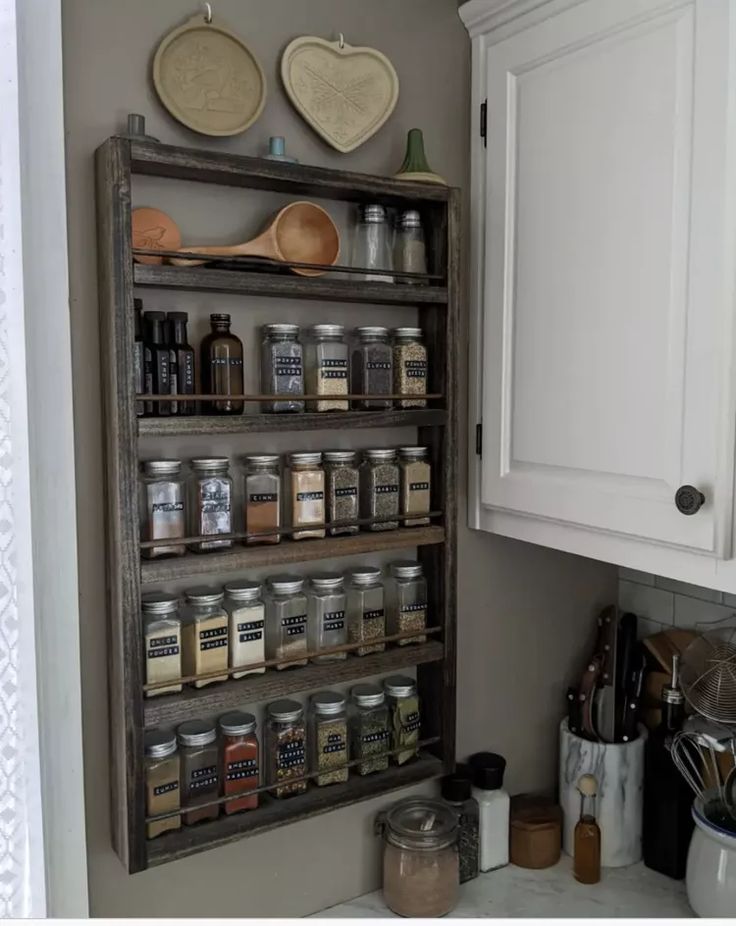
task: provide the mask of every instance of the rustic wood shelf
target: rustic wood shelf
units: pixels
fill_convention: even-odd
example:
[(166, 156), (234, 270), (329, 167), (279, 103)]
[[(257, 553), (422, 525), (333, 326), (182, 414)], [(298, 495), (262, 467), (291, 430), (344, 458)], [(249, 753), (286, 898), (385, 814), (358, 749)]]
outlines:
[(429, 754), (420, 753), (417, 758), (402, 766), (391, 766), (386, 771), (367, 776), (351, 775), (348, 782), (319, 788), (313, 785), (302, 795), (280, 800), (266, 796), (262, 798), (262, 805), (257, 810), (227, 816), (167, 833), (148, 842), (147, 849), (148, 866), (154, 866), (188, 856), (201, 850), (226, 844), (247, 835), (263, 832), (287, 822), (295, 822), (424, 781), (439, 777), (446, 771), (441, 760)]
[(141, 562), (141, 581), (144, 585), (198, 575), (230, 573), (265, 566), (273, 566), (275, 570), (280, 566), (323, 559), (423, 546), (443, 543), (445, 538), (444, 527), (433, 525), (425, 527), (406, 528), (390, 531), (362, 532), (355, 535), (293, 541), (285, 540), (277, 545), (265, 545), (248, 547), (236, 543), (232, 549), (218, 553), (189, 553), (176, 558), (145, 561)]
[(330, 413), (262, 414), (235, 416), (177, 416), (157, 418), (142, 418), (138, 420), (138, 436), (187, 436), (225, 434), (268, 433), (291, 431), (413, 427), (443, 427), (447, 420), (447, 412), (443, 409), (390, 409), (382, 411), (355, 411)]
[(146, 698), (144, 706), (145, 727), (165, 726), (169, 727), (193, 716), (211, 716), (237, 707), (286, 696), (302, 691), (309, 691), (382, 673), (389, 674), (399, 669), (442, 661), (445, 647), (439, 641), (429, 641), (425, 643), (391, 647), (384, 652), (363, 656), (349, 655), (345, 660), (278, 671), (272, 669), (260, 675), (247, 676), (241, 679), (233, 679), (200, 689), (188, 688), (177, 694)]

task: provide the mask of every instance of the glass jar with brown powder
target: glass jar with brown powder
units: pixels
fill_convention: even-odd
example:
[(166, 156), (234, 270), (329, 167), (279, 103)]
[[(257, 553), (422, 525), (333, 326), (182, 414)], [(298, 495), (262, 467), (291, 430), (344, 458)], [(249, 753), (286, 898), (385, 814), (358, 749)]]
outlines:
[(182, 818), (185, 825), (191, 825), (204, 820), (216, 819), (219, 815), (219, 804), (215, 803), (209, 806), (188, 810), (185, 809), (194, 805), (218, 800), (220, 789), (219, 759), (215, 725), (212, 722), (200, 720), (191, 720), (183, 723), (177, 728), (177, 739), (180, 747), (181, 765), (181, 803), (183, 811)]
[(431, 483), (431, 469), (428, 448), (419, 446), (399, 447), (400, 487), (400, 509), (402, 515), (415, 514), (419, 516), (404, 521), (403, 526), (407, 527), (427, 525), (431, 522), (428, 516), (430, 509)]
[(171, 813), (172, 815), (160, 820), (149, 822), (146, 826), (146, 835), (149, 840), (168, 831), (181, 828), (180, 805), (180, 760), (177, 750), (177, 738), (172, 732), (158, 729), (146, 731), (144, 738), (146, 794), (146, 815), (150, 817)]
[(302, 525), (324, 524), (326, 512), (325, 503), (325, 475), (322, 463), (322, 454), (318, 452), (301, 452), (289, 454), (289, 468), (287, 478), (291, 525), (295, 529), (291, 535), (294, 540), (325, 537), (325, 527), (314, 527), (299, 529)]
[(213, 672), (222, 673), (208, 678), (199, 678), (193, 682), (195, 688), (200, 688), (212, 683), (228, 679), (228, 633), (229, 617), (223, 606), (224, 594), (219, 589), (205, 586), (186, 590), (185, 595), (188, 607), (184, 617), (182, 630), (183, 652), (183, 671), (185, 676), (198, 676)]
[(272, 544), (279, 543), (281, 538), (279, 533), (268, 533), (277, 530), (281, 527), (281, 482), (279, 457), (275, 455), (251, 455), (244, 458), (245, 471), (244, 484), (244, 508), (246, 533), (259, 535), (246, 538), (245, 544)]
[[(192, 536), (208, 536), (222, 534), (233, 533), (232, 509), (233, 483), (229, 473), (227, 458), (199, 458), (191, 461), (193, 475), (191, 484), (192, 488), (190, 506), (191, 530)], [(193, 544), (192, 549), (197, 552), (205, 552), (228, 549), (232, 546), (232, 540), (203, 540)]]
[(181, 462), (177, 460), (150, 460), (143, 463), (140, 498), (141, 541), (162, 541), (161, 544), (142, 550), (142, 557), (149, 559), (185, 555), (186, 545), (170, 541), (186, 537), (185, 494), (184, 479), (181, 472)]

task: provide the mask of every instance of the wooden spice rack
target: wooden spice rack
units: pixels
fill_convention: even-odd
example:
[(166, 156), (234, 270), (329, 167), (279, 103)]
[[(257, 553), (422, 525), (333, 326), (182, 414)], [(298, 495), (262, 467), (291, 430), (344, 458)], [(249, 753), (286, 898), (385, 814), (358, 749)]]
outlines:
[[(459, 191), (452, 188), (112, 137), (96, 151), (100, 307), (106, 443), (108, 615), (113, 841), (118, 855), (131, 873), (279, 826), (383, 794), (442, 774), (454, 766), (455, 726), (457, 357), (460, 215)], [(248, 413), (243, 416), (136, 418), (133, 370), (134, 324), (133, 287), (243, 294), (248, 296), (416, 307), (430, 357), (428, 408), (279, 415)], [(139, 438), (397, 427), (416, 429), (416, 442), (429, 447), (433, 470), (431, 525), (297, 542), (285, 538), (277, 545), (247, 547), (237, 542), (229, 551), (142, 562), (138, 521)], [(387, 647), (386, 651), (362, 657), (349, 653), (345, 661), (248, 676), (199, 689), (186, 688), (179, 694), (145, 698), (140, 596), (143, 587), (192, 576), (238, 574), (245, 578), (249, 569), (270, 566), (281, 570), (290, 564), (377, 552), (415, 550), (429, 581), (429, 626), (426, 643)], [(347, 783), (311, 788), (303, 795), (279, 801), (264, 793), (258, 810), (227, 816), (146, 840), (143, 738), (146, 727), (171, 727), (188, 718), (216, 716), (224, 710), (390, 672), (416, 667), (422, 707), (422, 749), (417, 759), (370, 776), (351, 775)], [(429, 273), (423, 286), (299, 276), (282, 270), (251, 269), (238, 262), (192, 267), (134, 264), (131, 242), (131, 185), (135, 174), (272, 191), (299, 198), (309, 197), (419, 209), (428, 238)]]

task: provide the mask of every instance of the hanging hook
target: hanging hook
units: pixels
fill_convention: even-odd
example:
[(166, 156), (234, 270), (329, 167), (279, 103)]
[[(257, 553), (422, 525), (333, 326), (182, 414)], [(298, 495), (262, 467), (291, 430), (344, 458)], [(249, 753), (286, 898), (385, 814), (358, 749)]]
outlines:
[(345, 42), (344, 35), (341, 31), (338, 38), (338, 43), (339, 49), (343, 50), (345, 46)]
[(212, 5), (208, 2), (204, 2), (203, 5), (205, 9), (205, 21), (207, 24), (211, 24), (213, 16), (212, 11)]

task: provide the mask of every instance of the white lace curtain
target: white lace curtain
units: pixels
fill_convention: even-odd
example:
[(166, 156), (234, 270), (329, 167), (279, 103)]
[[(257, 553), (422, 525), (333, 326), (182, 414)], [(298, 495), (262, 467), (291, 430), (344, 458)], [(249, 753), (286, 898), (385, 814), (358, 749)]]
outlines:
[(41, 917), (45, 915), (44, 869), (39, 756), (31, 544), (21, 227), (16, 20), (16, 0), (0, 0), (0, 917)]

